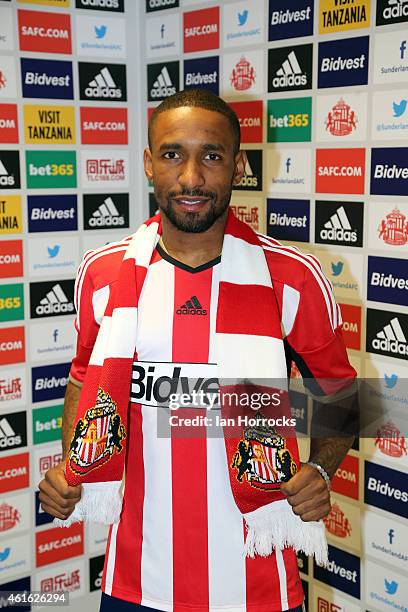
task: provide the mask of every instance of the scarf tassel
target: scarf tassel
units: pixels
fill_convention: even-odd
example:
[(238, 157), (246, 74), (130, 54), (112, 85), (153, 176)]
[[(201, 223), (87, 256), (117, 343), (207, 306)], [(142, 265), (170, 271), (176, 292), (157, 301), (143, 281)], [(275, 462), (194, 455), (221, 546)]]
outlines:
[(55, 518), (53, 524), (58, 527), (70, 527), (74, 522), (99, 523), (108, 525), (119, 521), (122, 505), (123, 496), (120, 490), (122, 481), (106, 481), (108, 482), (86, 483), (82, 484), (81, 498), (71, 515), (66, 520)]
[(323, 521), (313, 522), (303, 522), (300, 517), (293, 513), (292, 509), (286, 500), (281, 500), (261, 507), (252, 512), (244, 514), (247, 531), (244, 554), (252, 558), (257, 554), (261, 556), (269, 556), (275, 548), (282, 550), (287, 547), (291, 547), (298, 551), (302, 551), (308, 556), (314, 555), (317, 564), (326, 566), (328, 562), (328, 548), (325, 533), (325, 527)]

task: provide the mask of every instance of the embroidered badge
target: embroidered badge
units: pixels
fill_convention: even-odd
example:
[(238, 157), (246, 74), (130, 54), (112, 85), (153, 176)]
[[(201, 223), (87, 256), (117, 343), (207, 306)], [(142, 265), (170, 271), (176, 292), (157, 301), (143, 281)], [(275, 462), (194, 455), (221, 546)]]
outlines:
[(99, 388), (95, 406), (87, 410), (84, 418), (78, 421), (69, 449), (70, 465), (73, 472), (81, 475), (85, 474), (109, 461), (115, 450), (120, 453), (123, 448), (121, 442), (126, 436), (125, 429), (116, 410), (116, 404), (108, 393)]

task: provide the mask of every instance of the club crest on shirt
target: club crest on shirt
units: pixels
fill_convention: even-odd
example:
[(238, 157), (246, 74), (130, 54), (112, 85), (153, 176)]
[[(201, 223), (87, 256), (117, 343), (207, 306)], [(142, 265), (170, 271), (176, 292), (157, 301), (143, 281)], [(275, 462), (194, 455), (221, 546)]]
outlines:
[[(289, 450), (286, 446), (286, 439), (276, 432), (274, 428), (262, 425), (257, 425), (244, 428), (243, 438), (239, 442), (230, 467), (237, 469), (236, 477), (239, 482), (247, 482), (255, 488), (267, 491), (276, 488), (279, 483), (288, 481), (296, 472), (296, 465)], [(258, 413), (258, 417), (262, 418), (262, 414)]]
[(73, 472), (82, 475), (101, 466), (112, 457), (115, 450), (120, 453), (123, 448), (121, 442), (126, 436), (125, 429), (116, 410), (116, 404), (108, 393), (99, 387), (96, 404), (85, 412), (85, 417), (79, 420), (76, 426), (69, 449), (70, 465)]

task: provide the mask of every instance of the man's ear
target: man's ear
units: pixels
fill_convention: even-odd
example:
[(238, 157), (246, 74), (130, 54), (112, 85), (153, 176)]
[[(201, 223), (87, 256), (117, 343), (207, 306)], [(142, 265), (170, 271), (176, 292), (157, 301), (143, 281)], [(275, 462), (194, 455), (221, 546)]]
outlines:
[(245, 151), (239, 150), (235, 157), (235, 167), (233, 179), (233, 186), (238, 185), (245, 173), (245, 169), (247, 161), (247, 156)]
[(149, 148), (145, 148), (144, 153), (144, 168), (145, 174), (148, 180), (151, 181), (153, 180), (153, 171), (152, 160), (152, 156), (151, 152)]

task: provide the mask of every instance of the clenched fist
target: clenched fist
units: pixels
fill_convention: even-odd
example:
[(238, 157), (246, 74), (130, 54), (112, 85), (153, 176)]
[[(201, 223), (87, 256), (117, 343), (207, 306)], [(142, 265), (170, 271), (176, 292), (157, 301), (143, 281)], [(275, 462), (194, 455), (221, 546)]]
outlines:
[(73, 486), (69, 486), (66, 481), (64, 472), (65, 460), (47, 471), (44, 478), (39, 484), (40, 493), (39, 498), (42, 509), (53, 516), (64, 520), (70, 516), (74, 509), (76, 504), (81, 499), (81, 491), (82, 485)]

